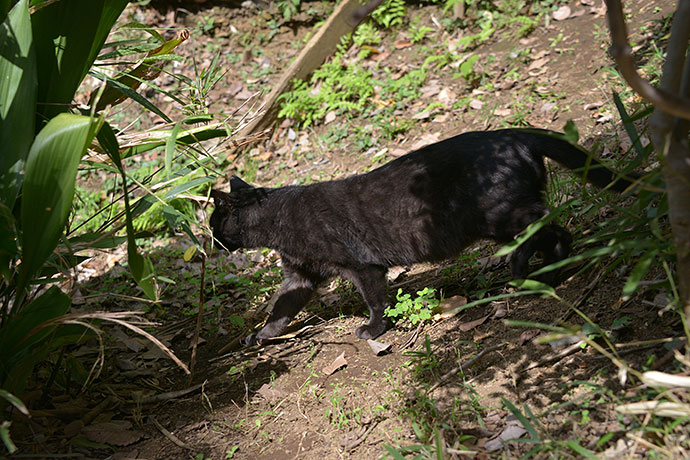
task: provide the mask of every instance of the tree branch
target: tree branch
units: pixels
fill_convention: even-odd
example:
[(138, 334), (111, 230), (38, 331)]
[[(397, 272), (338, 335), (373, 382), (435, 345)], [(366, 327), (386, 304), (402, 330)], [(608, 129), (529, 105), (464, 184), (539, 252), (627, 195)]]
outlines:
[[(612, 44), (609, 51), (616, 62), (623, 77), (628, 83), (639, 95), (659, 109), (669, 114), (690, 120), (690, 99), (683, 97), (677, 97), (665, 90), (656, 88), (638, 74), (632, 55), (632, 49), (628, 43), (627, 30), (622, 9), (621, 0), (606, 0), (608, 12), (607, 16), (612, 39)], [(679, 42), (685, 41), (685, 45), (672, 47), (683, 53), (681, 62), (684, 62), (690, 30), (687, 26), (690, 15), (690, 0), (679, 0), (677, 9), (673, 22), (674, 26), (671, 37)], [(672, 62), (671, 56), (667, 56), (666, 63)], [(667, 47), (670, 53), (672, 49), (671, 42)], [(684, 26), (684, 30), (675, 30), (680, 28)]]

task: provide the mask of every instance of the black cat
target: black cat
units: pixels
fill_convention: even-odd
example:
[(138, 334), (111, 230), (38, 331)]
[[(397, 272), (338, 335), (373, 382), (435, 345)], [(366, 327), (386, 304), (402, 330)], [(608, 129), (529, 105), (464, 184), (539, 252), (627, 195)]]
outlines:
[[(333, 275), (352, 280), (370, 309), (370, 321), (355, 331), (360, 339), (374, 338), (385, 332), (388, 323), (382, 314), (389, 303), (386, 281), (387, 267), (451, 258), (477, 239), (490, 239), (506, 244), (530, 224), (549, 213), (543, 202), (546, 175), (543, 157), (548, 157), (569, 168), (587, 171), (587, 180), (598, 186), (623, 191), (631, 182), (612, 173), (577, 147), (562, 139), (562, 135), (548, 131), (507, 129), (498, 131), (465, 133), (409, 153), (365, 174), (304, 186), (289, 186), (270, 189), (252, 187), (234, 175), (230, 181), (231, 193), (212, 190), (215, 208), (210, 220), (214, 237), (229, 251), (244, 248), (269, 247), (281, 253), (284, 278), (272, 313), (262, 330), (245, 338), (248, 345), (279, 334), (304, 306), (319, 283)], [(542, 252), (545, 266), (568, 256), (572, 237), (563, 227), (549, 223), (513, 252), (510, 263), (513, 277), (524, 278), (528, 275), (528, 260), (536, 252)], [(552, 271), (543, 281), (553, 283), (555, 275)]]

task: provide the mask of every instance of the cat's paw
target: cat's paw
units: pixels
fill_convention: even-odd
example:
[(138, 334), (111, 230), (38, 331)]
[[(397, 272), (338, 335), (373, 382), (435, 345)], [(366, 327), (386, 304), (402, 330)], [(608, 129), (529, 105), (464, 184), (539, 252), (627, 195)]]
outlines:
[(259, 345), (261, 344), (261, 340), (258, 338), (256, 333), (251, 333), (253, 334), (249, 334), (247, 337), (246, 336), (242, 342), (244, 346), (248, 346)]
[(377, 327), (367, 324), (361, 326), (356, 329), (355, 333), (357, 337), (363, 340), (375, 339), (386, 331), (386, 324), (384, 323)]

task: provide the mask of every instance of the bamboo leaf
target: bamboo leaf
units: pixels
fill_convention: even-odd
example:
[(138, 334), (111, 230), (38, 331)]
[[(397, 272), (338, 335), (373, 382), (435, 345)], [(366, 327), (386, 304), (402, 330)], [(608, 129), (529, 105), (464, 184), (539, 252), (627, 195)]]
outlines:
[(631, 272), (623, 288), (622, 295), (623, 301), (628, 300), (637, 289), (641, 280), (647, 273), (652, 263), (660, 251), (653, 249), (646, 252), (639, 260)]
[(36, 54), (33, 46), (32, 29), (27, 0), (20, 0), (12, 9), (0, 27), (0, 100), (0, 143), (2, 150), (0, 157), (0, 201), (12, 210), (21, 182), (21, 175), (34, 135), (34, 127), (37, 79), (36, 70)]
[(22, 401), (11, 393), (0, 388), (0, 397), (4, 399), (14, 406), (18, 410), (24, 415), (29, 416), (30, 414), (28, 409)]
[(79, 163), (94, 135), (94, 123), (92, 118), (69, 114), (60, 114), (50, 121), (39, 133), (33, 143), (27, 159), (21, 206), (21, 225), (23, 233), (22, 247), (23, 251), (22, 262), (19, 269), (18, 294), (21, 297), (30, 280), (39, 270), (55, 248), (62, 233), (73, 200), (75, 179)]
[(165, 168), (167, 177), (170, 177), (172, 170), (172, 163), (173, 157), (175, 150), (176, 141), (181, 127), (181, 121), (178, 121), (174, 126), (169, 137), (166, 142), (165, 155)]
[(148, 257), (143, 257), (138, 251), (136, 244), (136, 236), (133, 224), (133, 214), (130, 205), (126, 174), (122, 164), (118, 143), (112, 129), (108, 123), (104, 123), (99, 132), (98, 139), (100, 144), (115, 164), (120, 172), (122, 178), (124, 198), (128, 248), (128, 263), (130, 271), (135, 281), (149, 299), (158, 300), (158, 292), (156, 288), (153, 265)]
[(49, 120), (59, 113), (66, 111), (78, 87), (92, 65), (115, 22), (127, 4), (129, 0), (71, 0), (52, 3), (35, 12), (31, 17), (37, 54), (39, 115), (41, 120)]

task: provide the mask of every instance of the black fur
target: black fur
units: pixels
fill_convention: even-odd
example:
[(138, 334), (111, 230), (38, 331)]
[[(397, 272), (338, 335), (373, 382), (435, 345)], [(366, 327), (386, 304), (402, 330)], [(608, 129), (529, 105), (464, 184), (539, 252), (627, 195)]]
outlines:
[[(306, 303), (319, 283), (333, 275), (351, 279), (370, 308), (370, 321), (357, 329), (356, 334), (363, 339), (375, 338), (387, 329), (383, 313), (389, 301), (385, 277), (388, 267), (450, 258), (476, 240), (487, 238), (505, 244), (531, 223), (548, 213), (542, 199), (546, 178), (543, 156), (549, 157), (571, 169), (585, 168), (589, 159), (582, 150), (559, 138), (560, 134), (538, 130), (500, 130), (491, 132), (470, 132), (419, 149), (368, 173), (343, 179), (304, 186), (290, 186), (271, 189), (254, 188), (235, 176), (231, 180), (231, 193), (211, 191), (216, 207), (210, 221), (215, 239), (230, 251), (240, 248), (269, 247), (281, 254), (284, 278), (274, 310), (263, 329), (247, 338), (246, 342), (252, 344), (279, 334)], [(512, 253), (511, 270), (516, 279), (528, 276), (528, 260), (537, 251), (543, 253), (546, 265), (567, 257), (572, 237), (564, 228), (550, 223)], [(624, 178), (614, 182), (615, 176), (592, 158), (586, 179), (598, 186), (621, 191), (631, 184)], [(553, 277), (542, 280), (553, 282)]]

